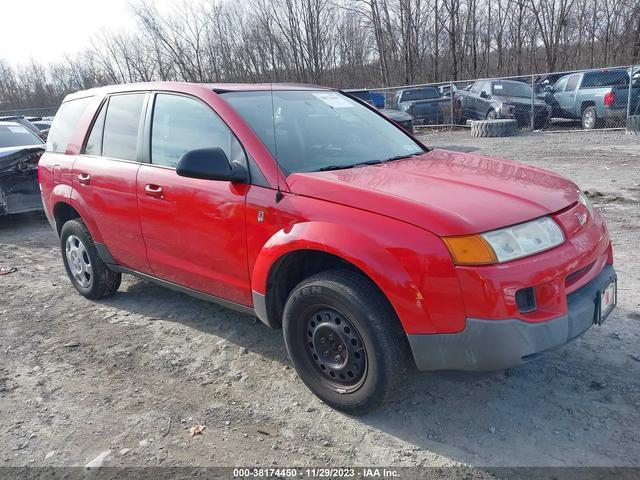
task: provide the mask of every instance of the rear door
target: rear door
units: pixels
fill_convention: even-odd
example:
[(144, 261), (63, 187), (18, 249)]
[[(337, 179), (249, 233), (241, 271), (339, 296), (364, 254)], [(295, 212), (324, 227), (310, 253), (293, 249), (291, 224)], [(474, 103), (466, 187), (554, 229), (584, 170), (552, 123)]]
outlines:
[(136, 189), (136, 177), (140, 164), (142, 115), (149, 94), (142, 92), (135, 93), (115, 94), (106, 98), (95, 119), (85, 146), (73, 165), (73, 187), (76, 192), (77, 201), (82, 202), (92, 214), (106, 247), (117, 264), (140, 272), (150, 272), (139, 222)]
[(227, 126), (208, 105), (198, 99), (180, 94), (158, 93), (149, 109), (145, 135), (149, 140), (148, 163), (143, 164), (138, 172), (137, 189), (141, 225), (150, 265), (154, 275), (170, 282), (244, 305), (251, 305), (250, 287), (247, 262), (245, 211), (245, 200), (249, 185), (181, 177), (176, 174), (176, 165), (183, 154), (193, 149), (220, 147), (230, 160), (246, 164), (246, 158), (243, 148)]

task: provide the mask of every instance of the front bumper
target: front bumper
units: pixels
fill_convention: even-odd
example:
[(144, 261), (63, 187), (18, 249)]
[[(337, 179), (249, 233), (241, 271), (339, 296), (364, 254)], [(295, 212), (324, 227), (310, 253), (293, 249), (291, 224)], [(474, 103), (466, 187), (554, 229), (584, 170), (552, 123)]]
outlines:
[(407, 335), (418, 370), (470, 370), (485, 371), (498, 370), (521, 364), (545, 352), (562, 346), (584, 333), (593, 325), (596, 317), (596, 299), (598, 294), (616, 275), (612, 265), (606, 265), (599, 275), (585, 285), (567, 296), (568, 314), (544, 322), (532, 323), (517, 319), (497, 320), (487, 320), (467, 318), (465, 331), (453, 334)]

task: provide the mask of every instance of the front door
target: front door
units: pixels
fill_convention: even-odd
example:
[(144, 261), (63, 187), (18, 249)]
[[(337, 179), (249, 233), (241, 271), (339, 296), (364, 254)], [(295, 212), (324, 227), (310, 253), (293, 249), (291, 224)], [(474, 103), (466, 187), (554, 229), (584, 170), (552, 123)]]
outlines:
[(224, 151), (229, 159), (246, 164), (246, 157), (240, 144), (227, 126), (208, 105), (197, 99), (180, 94), (158, 93), (155, 97), (149, 130), (150, 141), (149, 162), (141, 165), (137, 177), (137, 192), (141, 227), (147, 250), (147, 257), (154, 275), (170, 282), (244, 305), (251, 305), (251, 299), (247, 260), (245, 213), (245, 200), (249, 185), (220, 181), (187, 178), (178, 176), (175, 169), (179, 159), (185, 152), (196, 149), (218, 147)]

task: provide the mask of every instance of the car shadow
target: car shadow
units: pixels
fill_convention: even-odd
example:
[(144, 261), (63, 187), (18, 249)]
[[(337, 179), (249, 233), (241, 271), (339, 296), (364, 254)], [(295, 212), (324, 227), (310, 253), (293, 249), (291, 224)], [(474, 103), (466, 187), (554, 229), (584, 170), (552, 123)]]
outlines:
[[(412, 450), (430, 452), (470, 465), (512, 466), (527, 465), (623, 465), (631, 461), (618, 458), (616, 448), (621, 434), (617, 410), (627, 411), (638, 396), (621, 395), (613, 386), (625, 376), (623, 372), (638, 365), (627, 353), (612, 355), (605, 352), (616, 347), (615, 325), (620, 318), (633, 321), (637, 313), (619, 308), (601, 329), (594, 328), (568, 346), (525, 365), (504, 371), (488, 373), (460, 372), (425, 372), (411, 371), (395, 399), (380, 409), (357, 418), (335, 412), (346, 421), (356, 421), (397, 438), (406, 444), (410, 455)], [(101, 303), (150, 318), (179, 323), (209, 335), (213, 334), (249, 351), (290, 366), (281, 331), (270, 329), (254, 318), (138, 279), (128, 279), (123, 289)], [(627, 419), (630, 431), (640, 424), (637, 412)]]
[(286, 364), (290, 364), (285, 350), (281, 330), (269, 328), (254, 317), (187, 295), (126, 274), (123, 278), (123, 285), (116, 294), (101, 300), (102, 304), (149, 318), (175, 322), (209, 335), (216, 335), (239, 347), (268, 358)]

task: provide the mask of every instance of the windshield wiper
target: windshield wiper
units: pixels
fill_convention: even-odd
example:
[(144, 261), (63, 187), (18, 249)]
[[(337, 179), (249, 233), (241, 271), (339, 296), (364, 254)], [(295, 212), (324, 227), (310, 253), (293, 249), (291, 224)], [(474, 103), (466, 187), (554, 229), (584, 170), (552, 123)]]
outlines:
[(418, 153), (400, 155), (392, 157), (379, 161), (375, 162), (378, 163), (384, 163), (397, 160), (400, 160), (420, 155), (425, 152), (416, 152)]
[(381, 160), (372, 160), (360, 162), (354, 164), (340, 165), (331, 165), (323, 167), (315, 171), (326, 171), (344, 169), (348, 169), (360, 166), (370, 165), (374, 165), (388, 162), (398, 160), (409, 158), (413, 156), (421, 155), (423, 153), (421, 152), (410, 154), (405, 154), (396, 156)]
[(365, 165), (372, 165), (382, 163), (382, 160), (371, 160), (369, 161), (359, 162), (354, 164), (340, 165), (331, 165), (323, 167), (315, 171), (325, 171), (343, 169), (347, 169)]

